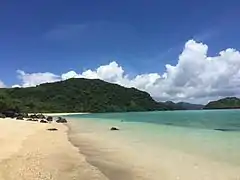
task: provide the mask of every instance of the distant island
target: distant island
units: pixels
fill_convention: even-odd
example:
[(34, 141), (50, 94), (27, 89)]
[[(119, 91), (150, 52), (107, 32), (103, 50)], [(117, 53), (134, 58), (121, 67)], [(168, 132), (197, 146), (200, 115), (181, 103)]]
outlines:
[(126, 88), (116, 84), (112, 84), (98, 79), (90, 79), (78, 78), (59, 82), (42, 84), (35, 87), (21, 88), (4, 88), (0, 89), (0, 113), (2, 112), (11, 110), (16, 112), (35, 113), (41, 112), (44, 113), (50, 112), (54, 113), (65, 112), (92, 112), (94, 113), (111, 112), (158, 111), (167, 110), (189, 110), (212, 109), (219, 109), (240, 108), (240, 99), (233, 97), (211, 102), (206, 105), (192, 104), (184, 102), (175, 103), (171, 101), (161, 102), (157, 102), (147, 93), (134, 88)]
[(175, 103), (171, 101), (166, 101), (165, 103), (170, 109), (177, 110), (200, 110), (204, 108), (204, 105), (198, 104), (194, 104), (185, 102), (181, 102)]
[(204, 109), (240, 109), (240, 99), (236, 97), (228, 97), (215, 101), (213, 101), (209, 102), (205, 107), (204, 105)]

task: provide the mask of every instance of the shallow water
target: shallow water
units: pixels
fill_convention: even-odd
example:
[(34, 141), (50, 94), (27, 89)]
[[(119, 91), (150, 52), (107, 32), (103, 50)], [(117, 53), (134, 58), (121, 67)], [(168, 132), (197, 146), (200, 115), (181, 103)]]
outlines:
[[(240, 110), (221, 110), (207, 111), (203, 110), (201, 111), (180, 111), (158, 112), (123, 113), (110, 113), (98, 114), (76, 115), (68, 116), (75, 119), (74, 122), (75, 131), (88, 134), (96, 134), (104, 138), (103, 139), (109, 142), (114, 141), (118, 142), (126, 147), (131, 147), (131, 151), (135, 151), (136, 155), (140, 149), (145, 152), (145, 157), (149, 154), (153, 154), (157, 161), (158, 152), (161, 153), (164, 146), (170, 150), (176, 150), (185, 154), (206, 159), (210, 162), (226, 164), (236, 168), (240, 167)], [(111, 126), (118, 126), (121, 130), (117, 132), (108, 131)], [(159, 153), (159, 160), (163, 159)], [(151, 163), (156, 163), (152, 161)]]
[(233, 131), (240, 131), (240, 110), (197, 110), (195, 111), (169, 111), (143, 112), (121, 113), (104, 113), (94, 114), (74, 115), (71, 117), (89, 118), (94, 119), (92, 118), (103, 119), (120, 120), (126, 122), (138, 122), (158, 124), (187, 127), (194, 128), (211, 129), (215, 129)]

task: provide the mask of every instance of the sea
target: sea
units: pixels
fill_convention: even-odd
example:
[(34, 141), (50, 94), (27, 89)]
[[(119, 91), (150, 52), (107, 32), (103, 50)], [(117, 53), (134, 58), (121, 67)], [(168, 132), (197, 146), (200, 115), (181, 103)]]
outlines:
[[(72, 115), (68, 116), (74, 123), (75, 131), (86, 133), (94, 133), (100, 135), (108, 135), (103, 137), (105, 138), (109, 137), (132, 147), (136, 147), (136, 152), (142, 151), (140, 147), (155, 148), (156, 152), (160, 152), (160, 148), (164, 146), (165, 147), (176, 150), (183, 153), (207, 159), (213, 162), (217, 162), (229, 165), (232, 167), (240, 167), (240, 110), (188, 110), (184, 111), (165, 111), (143, 112), (111, 113), (99, 113)], [(113, 125), (121, 130), (113, 132), (109, 130)]]

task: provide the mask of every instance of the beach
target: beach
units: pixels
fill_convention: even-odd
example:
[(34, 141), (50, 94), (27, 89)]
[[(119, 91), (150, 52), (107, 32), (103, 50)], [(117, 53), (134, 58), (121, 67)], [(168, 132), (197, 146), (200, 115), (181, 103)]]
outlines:
[[(65, 180), (80, 179), (87, 180), (91, 179), (104, 180), (106, 179), (99, 170), (87, 163), (84, 156), (79, 153), (78, 149), (73, 146), (68, 140), (67, 133), (67, 129), (66, 125), (54, 123), (44, 124), (36, 122), (31, 122), (4, 118), (6, 119), (0, 119), (0, 142), (1, 146), (0, 151), (0, 179), (4, 180)], [(47, 131), (48, 128), (53, 128), (53, 127), (58, 129), (58, 131)]]
[[(214, 180), (240, 180), (240, 173), (239, 154), (235, 154), (228, 146), (227, 150), (234, 157), (228, 161), (208, 154), (201, 153), (204, 149), (199, 146), (192, 145), (199, 148), (200, 153), (191, 147), (191, 142), (187, 140), (192, 138), (196, 141), (195, 135), (199, 136), (210, 132), (209, 130), (193, 131), (188, 130), (189, 138), (184, 139), (181, 133), (188, 131), (178, 127), (160, 126), (149, 123), (145, 124), (144, 123), (124, 122), (117, 120), (85, 119), (81, 116), (77, 117), (60, 113), (67, 116), (68, 124), (59, 124), (55, 122), (47, 123), (31, 122), (6, 118), (0, 120), (0, 180), (108, 180)], [(176, 138), (181, 138), (181, 141), (177, 142), (177, 146), (169, 143)], [(118, 131), (110, 131), (111, 126), (116, 126), (121, 129)], [(160, 132), (161, 138), (152, 136), (156, 132)], [(49, 128), (57, 128), (59, 131), (48, 131)], [(173, 140), (168, 136), (175, 133)], [(188, 144), (188, 148), (179, 148), (176, 146), (182, 147)], [(209, 149), (209, 144), (201, 144)], [(222, 132), (217, 132), (221, 139)], [(58, 117), (60, 114), (50, 114)], [(151, 132), (146, 132), (149, 128)], [(206, 136), (212, 136), (210, 133)], [(235, 157), (236, 162), (232, 160)]]

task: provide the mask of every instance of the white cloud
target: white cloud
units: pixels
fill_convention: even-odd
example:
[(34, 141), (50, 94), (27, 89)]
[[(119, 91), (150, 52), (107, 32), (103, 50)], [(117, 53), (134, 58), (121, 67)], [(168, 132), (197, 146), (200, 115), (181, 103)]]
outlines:
[(12, 88), (21, 88), (21, 86), (17, 84), (13, 85), (12, 84)]
[(59, 76), (49, 72), (39, 73), (34, 73), (28, 74), (30, 73), (25, 73), (24, 71), (20, 70), (17, 71), (18, 75), (19, 80), (20, 79), (22, 84), (21, 85), (22, 87), (26, 87), (35, 86), (44, 83), (49, 82), (53, 82), (61, 80)]
[(104, 65), (99, 67), (95, 70), (94, 71), (90, 70), (88, 70), (84, 72), (79, 76), (82, 77), (83, 77), (91, 79), (95, 79), (97, 78), (102, 79), (106, 81), (112, 82), (116, 82), (124, 78), (123, 76), (124, 72), (121, 66), (120, 66), (114, 61), (108, 64), (109, 65)]
[(6, 86), (0, 79), (0, 88), (5, 88)]
[(79, 75), (74, 71), (70, 71), (61, 75), (62, 80), (64, 80), (72, 78), (79, 78)]
[(28, 74), (22, 71), (18, 71), (20, 79), (22, 80), (22, 86), (32, 86), (46, 82), (51, 82), (73, 78), (78, 78), (101, 79), (110, 82), (119, 84), (128, 87), (134, 87), (148, 92), (155, 98), (159, 100), (189, 101), (196, 102), (206, 102), (210, 99), (214, 99), (226, 96), (240, 95), (240, 52), (233, 49), (227, 49), (219, 53), (219, 55), (212, 57), (207, 57), (208, 47), (206, 44), (198, 43), (193, 40), (189, 40), (185, 45), (176, 65), (172, 65), (166, 64), (166, 68), (165, 72), (161, 74), (157, 73), (141, 74), (129, 79), (128, 75), (118, 63), (114, 61), (106, 65), (101, 66), (94, 70), (89, 69), (81, 73), (78, 73), (74, 71), (70, 71), (59, 76), (48, 72), (46, 73), (38, 73)]

